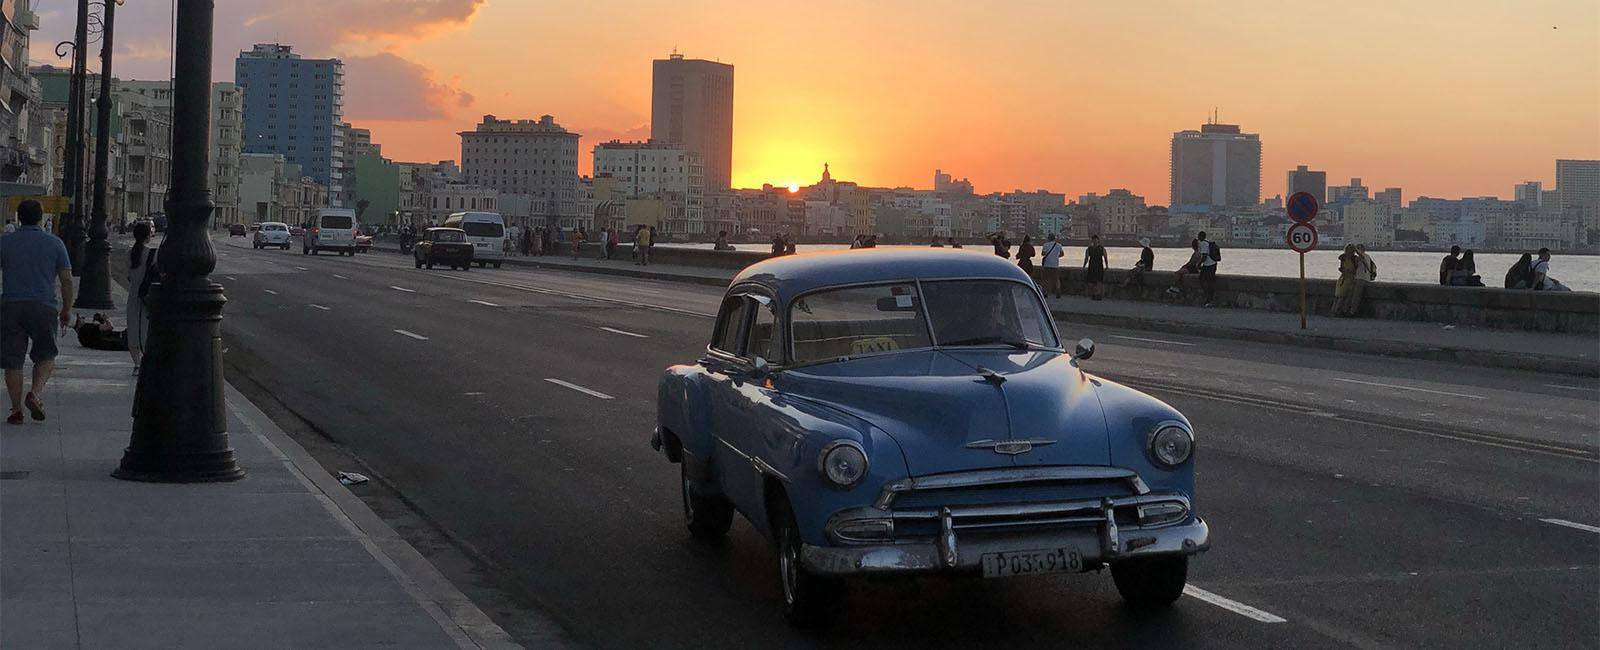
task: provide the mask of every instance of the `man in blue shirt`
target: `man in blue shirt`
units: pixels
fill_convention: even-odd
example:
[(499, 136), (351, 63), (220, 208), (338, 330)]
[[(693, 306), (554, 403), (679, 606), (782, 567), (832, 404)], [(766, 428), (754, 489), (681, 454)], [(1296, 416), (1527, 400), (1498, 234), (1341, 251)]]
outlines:
[[(26, 200), (18, 206), (19, 228), (0, 238), (0, 278), (4, 287), (0, 294), (0, 364), (11, 406), (7, 424), (23, 423), (22, 407), (26, 407), (35, 421), (46, 419), (42, 395), (54, 367), (57, 325), (64, 329), (69, 322), (73, 292), (70, 262), (63, 241), (40, 228), (43, 207), (36, 201)], [(24, 398), (22, 369), (25, 355), (33, 360), (32, 389)], [(57, 284), (61, 299), (57, 303)]]

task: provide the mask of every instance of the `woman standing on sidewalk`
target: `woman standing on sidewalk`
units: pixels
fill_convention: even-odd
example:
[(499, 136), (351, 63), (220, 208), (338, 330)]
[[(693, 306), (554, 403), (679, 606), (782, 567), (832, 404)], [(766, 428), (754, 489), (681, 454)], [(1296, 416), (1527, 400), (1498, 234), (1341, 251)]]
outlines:
[(128, 297), (126, 303), (127, 324), (126, 329), (127, 346), (134, 366), (133, 373), (138, 374), (149, 324), (148, 314), (144, 301), (146, 281), (155, 279), (155, 250), (147, 250), (147, 242), (151, 234), (151, 227), (148, 222), (140, 221), (133, 228), (134, 242), (129, 254)]
[(1331, 310), (1331, 315), (1340, 316), (1347, 315), (1349, 298), (1356, 280), (1356, 274), (1361, 270), (1362, 262), (1354, 244), (1347, 244), (1343, 252), (1339, 257), (1339, 277), (1336, 284), (1334, 301)]
[(1035, 248), (1031, 241), (1031, 236), (1025, 235), (1018, 249), (1017, 255), (1018, 265), (1026, 273), (1037, 281), (1033, 259), (1036, 253)]
[(1097, 301), (1103, 299), (1104, 289), (1104, 279), (1107, 262), (1107, 253), (1098, 235), (1092, 235), (1090, 246), (1086, 248), (1083, 266), (1086, 270), (1085, 278), (1090, 298)]

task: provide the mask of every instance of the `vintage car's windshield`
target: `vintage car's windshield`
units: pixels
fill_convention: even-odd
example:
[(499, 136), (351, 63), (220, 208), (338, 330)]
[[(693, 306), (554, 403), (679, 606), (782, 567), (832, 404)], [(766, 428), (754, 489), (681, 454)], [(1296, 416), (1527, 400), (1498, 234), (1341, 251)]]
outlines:
[[(1022, 283), (1002, 280), (953, 280), (922, 283), (922, 293), (915, 282), (823, 290), (793, 300), (789, 316), (794, 362), (804, 363), (939, 345), (949, 347), (975, 346), (1056, 347), (1057, 341), (1035, 291)], [(927, 316), (923, 309), (924, 298), (927, 302)]]
[(431, 238), (436, 242), (464, 242), (466, 236), (463, 232), (451, 230), (434, 231)]

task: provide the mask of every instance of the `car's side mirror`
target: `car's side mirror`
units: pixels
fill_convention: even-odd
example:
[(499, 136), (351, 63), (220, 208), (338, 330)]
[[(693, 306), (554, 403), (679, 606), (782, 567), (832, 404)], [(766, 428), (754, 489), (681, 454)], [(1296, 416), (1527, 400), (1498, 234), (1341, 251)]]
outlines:
[(767, 360), (760, 356), (756, 356), (753, 361), (753, 367), (750, 375), (754, 378), (765, 378), (770, 372), (770, 365)]
[(1086, 360), (1093, 356), (1095, 349), (1095, 344), (1092, 339), (1086, 338), (1082, 338), (1077, 342), (1073, 356), (1073, 360)]

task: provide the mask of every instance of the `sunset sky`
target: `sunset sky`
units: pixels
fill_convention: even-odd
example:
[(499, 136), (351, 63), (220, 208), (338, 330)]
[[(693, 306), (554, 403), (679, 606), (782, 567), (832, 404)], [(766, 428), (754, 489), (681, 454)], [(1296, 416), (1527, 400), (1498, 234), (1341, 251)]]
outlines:
[[(1075, 195), (1125, 186), (1156, 204), (1166, 204), (1170, 133), (1200, 125), (1212, 110), (1263, 139), (1263, 195), (1281, 194), (1285, 171), (1300, 163), (1328, 171), (1330, 184), (1359, 175), (1369, 187), (1403, 186), (1406, 196), (1510, 195), (1513, 183), (1538, 179), (1552, 187), (1555, 158), (1600, 158), (1600, 3), (1588, 0), (1291, 3), (1272, 0), (1193, 2), (904, 1), (846, 2), (428, 0), (225, 0), (218, 2), (216, 79), (232, 80), (234, 55), (254, 42), (284, 41), (306, 56), (339, 56), (347, 62), (347, 121), (370, 128), (388, 157), (401, 160), (458, 159), (459, 137), (485, 114), (524, 119), (546, 114), (583, 135), (579, 173), (590, 174), (589, 150), (597, 141), (648, 138), (651, 60), (672, 52), (735, 64), (734, 185), (814, 181), (827, 161), (836, 177), (872, 185), (930, 187), (934, 168), (970, 178), (980, 192), (1046, 188)], [(132, 0), (118, 12), (117, 76), (164, 79), (170, 68), (170, 3)], [(54, 63), (53, 44), (71, 35), (69, 2), (44, 0), (31, 54), (36, 63)]]

